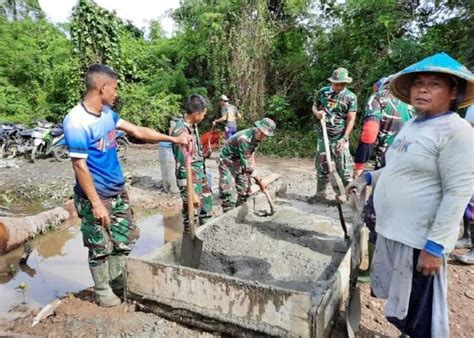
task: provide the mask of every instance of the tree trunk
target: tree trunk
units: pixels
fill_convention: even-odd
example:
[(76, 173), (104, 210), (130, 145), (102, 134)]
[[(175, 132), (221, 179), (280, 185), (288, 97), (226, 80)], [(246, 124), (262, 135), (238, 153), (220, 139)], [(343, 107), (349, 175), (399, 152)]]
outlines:
[(59, 207), (46, 211), (40, 213), (36, 215), (20, 217), (0, 217), (0, 255), (10, 251), (20, 246), (29, 239), (50, 229), (54, 229), (64, 221), (74, 215), (72, 212), (65, 209), (72, 210), (66, 204), (65, 207)]

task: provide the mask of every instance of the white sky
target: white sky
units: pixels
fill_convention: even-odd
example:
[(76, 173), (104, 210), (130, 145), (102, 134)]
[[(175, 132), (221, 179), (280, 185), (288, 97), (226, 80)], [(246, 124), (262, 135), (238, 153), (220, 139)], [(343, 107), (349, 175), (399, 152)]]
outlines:
[[(118, 16), (123, 19), (132, 21), (134, 25), (141, 29), (145, 28), (151, 20), (160, 20), (163, 29), (169, 34), (174, 31), (174, 24), (172, 19), (164, 16), (169, 9), (175, 9), (179, 7), (179, 0), (94, 0), (98, 5), (110, 11), (115, 10)], [(56, 23), (69, 21), (72, 9), (78, 0), (39, 0), (39, 4), (46, 14), (49, 20)]]

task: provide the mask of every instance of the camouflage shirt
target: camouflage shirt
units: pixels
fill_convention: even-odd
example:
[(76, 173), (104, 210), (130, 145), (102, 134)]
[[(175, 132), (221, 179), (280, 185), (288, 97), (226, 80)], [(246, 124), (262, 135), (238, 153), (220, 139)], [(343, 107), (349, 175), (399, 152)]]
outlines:
[(255, 151), (260, 142), (256, 139), (255, 134), (257, 128), (253, 127), (241, 131), (235, 134), (230, 138), (228, 140), (221, 150), (220, 157), (220, 161), (227, 161), (238, 162), (243, 172), (248, 173), (252, 173), (253, 171), (251, 160), (252, 155)]
[[(204, 162), (204, 158), (197, 125), (190, 125), (182, 118), (177, 119), (174, 127), (171, 133), (172, 136), (177, 136), (183, 133), (186, 133), (192, 135), (194, 148), (192, 160), (192, 166), (194, 170), (202, 168)], [(176, 162), (176, 174), (178, 179), (186, 179), (186, 156), (183, 150), (184, 145), (177, 144), (173, 144), (173, 151)]]
[(401, 101), (393, 96), (390, 92), (388, 86), (385, 86), (369, 99), (365, 109), (364, 122), (370, 119), (375, 120), (380, 122), (379, 130), (375, 144), (374, 150), (376, 163), (375, 164), (375, 169), (378, 169), (384, 166), (384, 155), (389, 145), (391, 145), (395, 137), (402, 127), (404, 123), (414, 116), (414, 111), (413, 107)]
[[(333, 91), (331, 86), (327, 86), (322, 88), (315, 97), (314, 106), (318, 109), (324, 110), (326, 113), (326, 126), (329, 138), (337, 138), (342, 136), (345, 130), (347, 117), (349, 112), (355, 112), (357, 109), (357, 96), (352, 92), (346, 88), (339, 93)], [(318, 122), (317, 127), (318, 134), (322, 132), (320, 124)]]

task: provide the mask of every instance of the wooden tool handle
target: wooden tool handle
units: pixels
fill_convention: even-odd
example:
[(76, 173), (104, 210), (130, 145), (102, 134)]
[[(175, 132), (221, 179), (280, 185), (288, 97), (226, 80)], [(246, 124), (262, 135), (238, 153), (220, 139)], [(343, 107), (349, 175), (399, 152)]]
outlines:
[(333, 171), (331, 154), (329, 143), (326, 126), (326, 123), (324, 119), (321, 119), (320, 121), (322, 129), (323, 135), (324, 144), (327, 162), (329, 172), (331, 172)]
[(188, 200), (187, 204), (189, 224), (190, 228), (190, 233), (193, 240), (195, 236), (194, 208), (194, 193), (192, 173), (192, 154), (193, 146), (192, 142), (189, 142), (187, 155), (186, 162), (186, 170), (187, 190)]

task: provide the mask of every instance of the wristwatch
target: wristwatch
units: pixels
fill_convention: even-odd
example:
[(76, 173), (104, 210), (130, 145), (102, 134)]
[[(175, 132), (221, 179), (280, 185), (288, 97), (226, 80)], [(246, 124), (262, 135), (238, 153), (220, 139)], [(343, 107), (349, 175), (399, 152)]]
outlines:
[(348, 139), (345, 135), (342, 139), (343, 139), (346, 143), (350, 141)]

